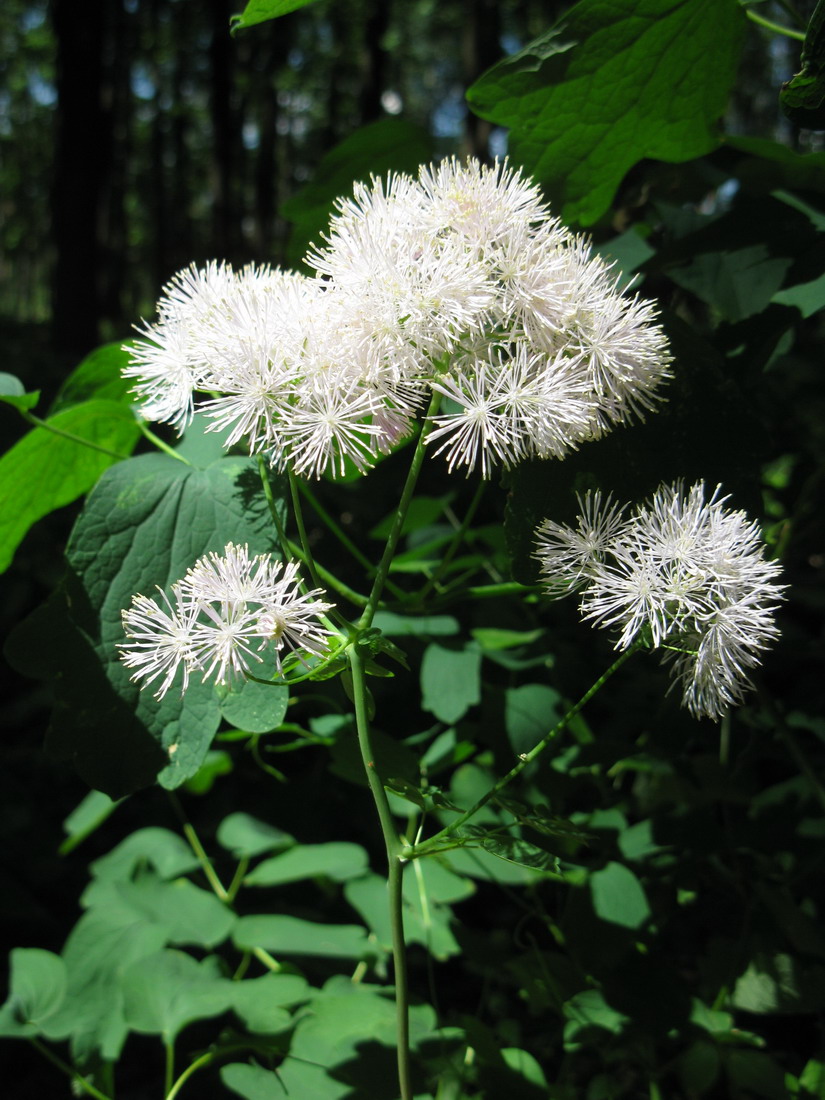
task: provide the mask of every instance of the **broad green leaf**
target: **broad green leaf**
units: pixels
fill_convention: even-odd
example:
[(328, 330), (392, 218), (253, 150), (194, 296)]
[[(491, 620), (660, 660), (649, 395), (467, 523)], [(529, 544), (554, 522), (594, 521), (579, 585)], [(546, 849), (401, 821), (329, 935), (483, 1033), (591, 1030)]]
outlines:
[(758, 1014), (795, 1014), (809, 1012), (820, 1012), (825, 1006), (825, 967), (802, 962), (785, 953), (770, 955), (758, 953), (737, 981), (731, 997), (731, 1003), (735, 1008)]
[(629, 1020), (626, 1016), (612, 1008), (599, 990), (585, 990), (577, 994), (564, 1003), (563, 1012), (568, 1021), (564, 1030), (565, 1050), (577, 1049), (577, 1038), (582, 1032), (586, 1032), (593, 1027), (601, 1028), (613, 1034), (620, 1034)]
[(0, 372), (0, 401), (21, 410), (27, 410), (32, 408), (38, 403), (40, 395), (39, 391), (27, 393), (21, 380), (15, 376), (5, 372)]
[(209, 750), (196, 774), (186, 781), (185, 788), (188, 792), (199, 795), (207, 794), (220, 776), (230, 774), (234, 767), (232, 757), (226, 752), (218, 750)]
[(795, 285), (776, 292), (770, 300), (779, 304), (797, 308), (805, 319), (825, 308), (825, 273), (818, 278), (808, 282)]
[(112, 850), (92, 863), (89, 869), (95, 879), (105, 882), (128, 881), (132, 878), (137, 868), (152, 865), (161, 879), (170, 880), (196, 869), (199, 865), (198, 859), (188, 844), (177, 834), (159, 827), (148, 827), (136, 831), (128, 836)]
[(62, 823), (67, 836), (60, 846), (59, 851), (63, 856), (71, 851), (100, 826), (114, 811), (120, 803), (97, 791), (91, 791)]
[[(449, 903), (469, 897), (475, 890), (473, 883), (453, 872), (433, 859), (414, 860), (405, 870), (403, 884), (405, 937), (407, 941), (423, 944), (434, 958), (442, 960), (460, 954), (460, 948), (450, 927), (453, 917)], [(370, 875), (347, 884), (345, 894), (348, 901), (363, 917), (385, 951), (391, 951), (392, 942), (386, 880), (377, 875)]]
[(589, 883), (592, 903), (595, 914), (603, 920), (632, 929), (637, 929), (643, 926), (650, 915), (650, 910), (644, 890), (638, 879), (629, 868), (619, 863), (611, 861), (602, 869), (590, 875)]
[(217, 832), (218, 844), (231, 851), (238, 858), (253, 858), (266, 852), (287, 848), (295, 844), (294, 838), (281, 830), (241, 812), (232, 813), (222, 821)]
[(256, 1063), (230, 1063), (221, 1068), (220, 1075), (222, 1083), (229, 1089), (246, 1100), (284, 1100), (284, 1088), (279, 1074)]
[(452, 650), (432, 642), (425, 650), (422, 661), (420, 674), (422, 693), (422, 707), (447, 724), (453, 724), (481, 700), (481, 650), (477, 643), (470, 643), (464, 649)]
[(525, 684), (518, 687), (508, 689), (505, 693), (505, 725), (509, 742), (515, 754), (522, 754), (532, 749), (557, 724), (560, 715), (558, 708), (561, 698), (556, 690), (544, 684)]
[(314, 3), (317, 0), (249, 0), (242, 13), (231, 16), (230, 21), (230, 29), (233, 34), (239, 30), (245, 29), (266, 21), (274, 19)]
[(129, 392), (134, 383), (132, 379), (124, 378), (122, 372), (130, 360), (130, 352), (119, 343), (111, 343), (95, 349), (74, 369), (62, 384), (50, 410), (52, 415), (64, 409), (92, 399), (118, 401), (128, 405), (133, 404)]
[(792, 261), (785, 257), (772, 257), (764, 243), (732, 251), (701, 253), (687, 265), (668, 268), (668, 275), (674, 282), (695, 294), (713, 308), (725, 320), (736, 322), (759, 313), (767, 307), (770, 301), (778, 298), (779, 289)]
[(17, 948), (10, 953), (10, 972), (9, 995), (5, 1004), (0, 1007), (0, 1037), (30, 1037), (40, 1033), (42, 1024), (54, 1015), (64, 1001), (67, 983), (66, 970), (63, 959), (49, 951), (33, 948)]
[(237, 917), (212, 892), (202, 889), (185, 878), (166, 883), (153, 872), (142, 871), (131, 881), (94, 881), (86, 890), (81, 899), (84, 906), (91, 909), (131, 912), (136, 923), (145, 922), (155, 924), (163, 930), (164, 942), (182, 945), (190, 944), (202, 947), (211, 948), (224, 941), (235, 923)]
[(222, 1014), (233, 1006), (234, 996), (233, 983), (222, 977), (217, 959), (209, 957), (199, 961), (180, 951), (164, 950), (138, 960), (124, 970), (120, 982), (124, 1004), (124, 1017), (130, 1029), (144, 1033), (161, 1035), (165, 1044), (171, 1044), (183, 1028), (197, 1020)]
[[(290, 1055), (277, 1070), (283, 1096), (322, 1100), (344, 1100), (347, 1096), (383, 1097), (388, 1095), (388, 1082), (397, 1080), (395, 1020), (395, 1008), (391, 997), (382, 989), (352, 982), (340, 976), (330, 980), (311, 1002), (297, 1025), (290, 1048)], [(411, 1045), (413, 1049), (425, 1039), (432, 1039), (436, 1019), (429, 1005), (412, 1006), (410, 1013)]]
[[(35, 428), (20, 439), (0, 459), (0, 573), (7, 568), (18, 545), (35, 522), (51, 512), (75, 500), (92, 488), (104, 471), (130, 454), (140, 434), (133, 414), (128, 406), (112, 401), (95, 400), (71, 407), (49, 418), (46, 427)], [(57, 431), (77, 438), (68, 438)]]
[(613, 271), (619, 278), (618, 287), (624, 288), (634, 281), (635, 273), (655, 252), (635, 227), (634, 227), (594, 248), (594, 252), (607, 262), (614, 265)]
[(331, 842), (317, 845), (298, 845), (281, 854), (260, 863), (244, 880), (247, 886), (271, 886), (323, 876), (337, 882), (341, 882), (364, 875), (368, 869), (368, 859), (366, 851), (359, 845), (347, 842)]
[(298, 975), (274, 973), (268, 973), (261, 978), (232, 982), (232, 1007), (250, 1031), (260, 1034), (274, 1034), (291, 1025), (292, 1017), (287, 1008), (309, 999), (312, 992), (307, 980)]
[(228, 542), (246, 543), (252, 553), (272, 551), (274, 534), (255, 463), (249, 458), (224, 458), (202, 470), (153, 453), (121, 463), (101, 477), (75, 525), (66, 554), (70, 566), (65, 589), (21, 625), (9, 645), (10, 659), (26, 674), (58, 677), (58, 692), (47, 745), (52, 753), (70, 758), (89, 783), (115, 798), (154, 781), (175, 789), (198, 771), (221, 719), (216, 689), (194, 677), (183, 698), (173, 686), (161, 701), (131, 681), (128, 670), (120, 663), (118, 646), (124, 639), (120, 616), (136, 592), (151, 596), (157, 586), (166, 589), (208, 550), (222, 551)]
[(373, 620), (373, 625), (387, 635), (394, 636), (449, 636), (457, 634), (460, 628), (458, 621), (453, 616), (441, 615), (410, 617), (401, 615), (391, 612), (378, 610)]
[(529, 631), (520, 631), (498, 628), (476, 628), (471, 631), (472, 637), (478, 642), (485, 651), (496, 651), (509, 649), (530, 644), (542, 636), (543, 630), (539, 628)]
[(509, 149), (513, 160), (543, 184), (562, 219), (590, 225), (605, 212), (626, 172), (644, 157), (680, 163), (712, 151), (718, 143), (717, 121), (724, 111), (737, 68), (746, 18), (735, 0), (580, 0), (548, 33), (486, 72), (466, 93), (472, 109), (483, 118), (510, 129)]
[(726, 137), (726, 145), (752, 159), (737, 167), (737, 174), (743, 179), (760, 183), (765, 189), (784, 188), (822, 193), (825, 192), (825, 152), (809, 153), (799, 153), (783, 143), (762, 138), (730, 135)]
[(70, 1034), (73, 1055), (82, 1060), (97, 1052), (108, 1060), (117, 1060), (128, 1032), (120, 987), (120, 974), (133, 961), (144, 958), (166, 946), (165, 930), (159, 924), (149, 921), (136, 921), (133, 907), (115, 905), (107, 909), (93, 909), (84, 914), (71, 932), (63, 951), (68, 977), (67, 995), (61, 1010), (49, 1024), (56, 1036)]
[(265, 733), (277, 728), (282, 722), (287, 708), (289, 696), (288, 687), (281, 685), (266, 685), (250, 680), (241, 680), (230, 688), (216, 688), (220, 704), (220, 710), (224, 719), (236, 727), (249, 733)]
[(319, 244), (334, 211), (334, 203), (337, 198), (351, 196), (354, 181), (368, 181), (371, 176), (382, 176), (390, 172), (417, 173), (418, 167), (432, 157), (431, 137), (421, 128), (401, 118), (385, 118), (360, 128), (323, 157), (316, 169), (311, 182), (281, 207), (281, 214), (294, 224), (287, 251), (287, 262), (294, 268), (301, 263), (311, 243)]
[(519, 1048), (510, 1047), (501, 1049), (501, 1055), (508, 1067), (534, 1085), (546, 1091), (548, 1086), (544, 1072), (538, 1061), (528, 1052)]
[(252, 950), (257, 947), (262, 947), (276, 957), (283, 954), (294, 955), (323, 956), (360, 959), (374, 952), (363, 927), (352, 925), (321, 924), (283, 915), (250, 915), (239, 918), (233, 932), (233, 943), (242, 950)]

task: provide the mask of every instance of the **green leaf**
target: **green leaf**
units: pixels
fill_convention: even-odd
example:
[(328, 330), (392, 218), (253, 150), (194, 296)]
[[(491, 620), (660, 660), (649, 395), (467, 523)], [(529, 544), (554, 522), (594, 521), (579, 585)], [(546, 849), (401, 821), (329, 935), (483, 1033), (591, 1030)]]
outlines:
[(483, 650), (495, 652), (530, 644), (542, 636), (543, 630), (539, 628), (529, 631), (520, 631), (498, 628), (474, 628), (471, 632), (472, 637), (480, 644)]
[(206, 755), (202, 764), (194, 776), (187, 780), (185, 784), (185, 789), (192, 794), (202, 795), (208, 793), (220, 776), (230, 774), (234, 767), (232, 757), (226, 752), (219, 750), (209, 750)]
[(220, 1075), (222, 1083), (228, 1088), (246, 1100), (284, 1100), (285, 1093), (280, 1074), (254, 1063), (230, 1063), (221, 1068)]
[(249, 0), (242, 13), (231, 16), (230, 21), (230, 29), (232, 34), (269, 20), (274, 19), (314, 3), (317, 0)]
[[(405, 939), (422, 944), (435, 959), (444, 960), (460, 953), (460, 948), (450, 927), (453, 917), (449, 903), (464, 899), (474, 893), (474, 884), (434, 859), (417, 859), (405, 870), (403, 885)], [(350, 904), (360, 913), (386, 952), (391, 951), (392, 941), (386, 880), (377, 875), (370, 875), (347, 884), (345, 895)]]
[(557, 691), (545, 684), (525, 684), (518, 687), (507, 689), (505, 693), (505, 725), (509, 742), (514, 752), (519, 755), (528, 752), (554, 727), (560, 717), (559, 708), (561, 697)]
[(221, 714), (229, 723), (249, 733), (266, 733), (277, 728), (282, 722), (286, 712), (289, 696), (288, 686), (274, 684), (267, 685), (251, 680), (240, 680), (229, 689), (217, 687)]
[(603, 920), (628, 928), (637, 929), (642, 927), (650, 915), (650, 909), (643, 887), (631, 870), (622, 864), (611, 861), (602, 869), (593, 873), (590, 877), (589, 882), (593, 911)]
[(87, 908), (108, 911), (131, 912), (135, 922), (150, 922), (163, 930), (164, 942), (212, 948), (226, 939), (236, 920), (234, 913), (211, 892), (198, 887), (186, 878), (164, 883), (153, 871), (143, 870), (131, 881), (94, 881), (83, 893), (82, 902)]
[(346, 842), (330, 842), (316, 845), (297, 845), (285, 852), (259, 864), (244, 880), (247, 886), (271, 886), (323, 876), (337, 882), (359, 877), (368, 871), (368, 859), (366, 851), (359, 845)]
[(295, 844), (294, 838), (281, 830), (241, 812), (232, 813), (222, 821), (217, 832), (218, 844), (231, 851), (237, 858), (253, 858), (265, 852), (287, 848)]
[(0, 401), (21, 410), (27, 410), (32, 408), (39, 402), (40, 391), (27, 393), (21, 380), (15, 376), (5, 372), (0, 372)]
[(151, 865), (162, 880), (170, 880), (196, 869), (200, 865), (191, 847), (177, 834), (159, 827), (148, 827), (136, 831), (128, 836), (112, 850), (92, 863), (90, 869), (92, 876), (101, 881), (110, 882), (127, 881), (132, 878), (137, 868)]
[(10, 978), (8, 999), (0, 1009), (0, 1037), (30, 1037), (40, 1033), (42, 1024), (59, 1009), (65, 998), (67, 983), (66, 969), (63, 959), (48, 951), (35, 948), (17, 948), (10, 953)]
[(121, 800), (115, 801), (99, 791), (91, 791), (63, 822), (63, 827), (68, 837), (60, 844), (59, 853), (64, 855), (71, 851), (100, 826), (114, 812)]
[(791, 264), (791, 258), (772, 257), (764, 243), (732, 251), (703, 253), (686, 265), (668, 268), (668, 275), (674, 282), (695, 294), (714, 308), (726, 321), (737, 322), (761, 312), (778, 297), (777, 293)]
[(385, 635), (396, 636), (427, 636), (431, 637), (456, 635), (460, 629), (458, 621), (453, 616), (441, 615), (412, 617), (404, 616), (391, 612), (378, 610), (373, 620), (373, 625)]
[(735, 0), (588, 0), (581, 0), (546, 34), (484, 74), (466, 93), (471, 107), (479, 116), (510, 129), (510, 155), (544, 185), (563, 220), (591, 224), (605, 212), (626, 172), (644, 157), (679, 163), (708, 153), (718, 145), (717, 121), (723, 112), (736, 74), (746, 17)]
[(736, 1008), (758, 1014), (795, 1014), (809, 1012), (820, 1012), (825, 1006), (825, 967), (818, 965), (803, 964), (789, 954), (779, 953), (772, 955), (757, 953), (744, 973), (738, 978), (731, 997), (731, 1004)]
[(134, 416), (128, 407), (115, 402), (95, 400), (69, 408), (49, 418), (46, 422), (50, 427), (70, 434), (114, 453), (108, 454), (42, 427), (35, 428), (20, 439), (0, 459), (0, 573), (7, 568), (18, 545), (35, 522), (56, 509), (70, 503), (88, 491), (107, 468), (132, 452), (140, 433)]
[[(491, 830), (483, 826), (466, 825), (455, 837), (459, 842), (481, 848), (498, 859), (532, 870), (559, 877), (559, 861), (553, 854), (517, 837)], [(455, 867), (455, 860), (450, 861)]]
[(311, 242), (320, 242), (321, 235), (326, 231), (337, 197), (352, 195), (353, 181), (368, 181), (371, 176), (382, 176), (390, 172), (417, 173), (418, 167), (432, 157), (431, 137), (421, 128), (401, 118), (385, 118), (362, 127), (324, 156), (315, 171), (312, 181), (282, 206), (280, 213), (294, 224), (287, 251), (287, 261), (292, 268), (300, 265)]
[(770, 300), (779, 304), (797, 308), (805, 319), (825, 308), (825, 273), (818, 278), (808, 282), (795, 285), (776, 292)]
[(262, 977), (232, 983), (232, 1007), (251, 1032), (261, 1034), (276, 1034), (292, 1024), (292, 1016), (285, 1008), (307, 1000), (311, 995), (311, 988), (304, 977), (291, 974), (269, 973)]
[(233, 983), (221, 977), (217, 958), (209, 957), (199, 961), (180, 951), (164, 950), (138, 960), (124, 970), (120, 981), (126, 1023), (133, 1031), (161, 1035), (165, 1044), (173, 1043), (179, 1032), (190, 1023), (224, 1013), (233, 1006), (234, 996)]
[(601, 1028), (613, 1034), (620, 1034), (630, 1019), (612, 1008), (605, 1000), (601, 992), (597, 990), (585, 990), (575, 995), (563, 1004), (563, 1012), (568, 1021), (564, 1029), (565, 1050), (576, 1049), (576, 1040), (580, 1033), (595, 1027)]
[(166, 942), (164, 929), (155, 922), (136, 921), (134, 909), (116, 906), (108, 910), (94, 909), (84, 914), (71, 932), (63, 951), (68, 977), (68, 991), (62, 1010), (57, 1014), (50, 1029), (60, 1029), (63, 1035), (71, 1033), (73, 1054), (82, 1061), (97, 1051), (107, 1060), (117, 1060), (128, 1032), (125, 1020), (119, 982), (120, 974), (132, 961), (144, 958), (162, 948)]
[(93, 399), (115, 401), (129, 405), (133, 404), (130, 394), (134, 381), (123, 376), (122, 371), (130, 363), (130, 351), (121, 344), (111, 343), (95, 349), (71, 372), (60, 388), (50, 410), (52, 415), (64, 409)]
[[(387, 1083), (397, 1079), (396, 1059), (395, 1006), (385, 990), (351, 982), (348, 978), (338, 976), (326, 983), (324, 990), (315, 996), (297, 1025), (290, 1047), (290, 1055), (277, 1070), (281, 1096), (319, 1100), (345, 1100), (348, 1096), (381, 1097), (394, 1094)], [(433, 1010), (427, 1005), (412, 1006), (410, 1013), (411, 1046), (415, 1048), (422, 1040), (433, 1038), (435, 1023)], [(261, 1100), (269, 1100), (268, 1094), (260, 1093)]]
[(71, 759), (88, 783), (116, 798), (156, 780), (171, 790), (198, 772), (220, 720), (220, 702), (213, 687), (194, 678), (183, 697), (173, 687), (161, 701), (135, 684), (120, 661), (118, 647), (124, 638), (120, 615), (137, 592), (148, 595), (182, 577), (195, 560), (210, 550), (222, 551), (229, 541), (248, 544), (252, 554), (273, 550), (272, 523), (260, 485), (256, 462), (248, 458), (223, 458), (201, 471), (163, 455), (149, 454), (122, 463), (106, 472), (90, 495), (74, 529), (66, 552), (70, 567), (65, 588), (17, 629), (8, 647), (10, 658), (22, 672), (57, 677), (57, 696), (47, 745), (52, 754)]
[(362, 926), (327, 924), (307, 921), (283, 915), (250, 915), (239, 918), (233, 932), (233, 943), (242, 950), (253, 950), (258, 946), (272, 953), (277, 957), (283, 954), (362, 959), (375, 951), (368, 941), (366, 931)]
[(452, 724), (462, 717), (470, 708), (481, 701), (481, 650), (477, 643), (471, 643), (461, 650), (448, 649), (432, 642), (423, 653), (420, 675), (422, 692), (422, 707), (447, 724)]

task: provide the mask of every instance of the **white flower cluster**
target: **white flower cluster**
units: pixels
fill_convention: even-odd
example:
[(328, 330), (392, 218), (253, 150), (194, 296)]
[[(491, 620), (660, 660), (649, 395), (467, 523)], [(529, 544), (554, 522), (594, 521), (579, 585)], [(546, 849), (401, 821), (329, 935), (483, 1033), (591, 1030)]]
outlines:
[(758, 526), (741, 511), (728, 510), (718, 487), (707, 501), (704, 484), (694, 484), (687, 493), (680, 484), (659, 487), (651, 502), (630, 513), (595, 493), (580, 500), (581, 514), (575, 529), (544, 520), (537, 530), (537, 557), (549, 593), (555, 597), (580, 588), (582, 616), (603, 627), (620, 630), (616, 649), (626, 649), (640, 639), (663, 649), (665, 658), (671, 660), (684, 704), (697, 717), (719, 718), (730, 706), (739, 704), (750, 683), (747, 671), (759, 664), (760, 654), (778, 634), (773, 616), (784, 587), (776, 583), (780, 565), (766, 559)]
[(451, 161), (421, 169), (417, 180), (401, 174), (356, 187), (352, 198), (339, 200), (325, 243), (306, 258), (316, 276), (251, 267), (236, 272), (218, 262), (180, 272), (164, 289), (155, 323), (143, 326), (128, 369), (147, 419), (173, 423), (181, 431), (193, 414), (195, 393), (212, 394), (200, 404), (216, 429), (228, 430), (228, 446), (246, 438), (251, 450), (308, 477), (343, 470), (346, 459), (364, 471), (410, 432), (435, 392), (444, 396), (429, 435), (452, 467), (479, 468), (485, 477), (496, 463), (509, 466), (528, 456), (555, 457), (656, 406), (659, 385), (669, 376), (670, 355), (651, 303), (621, 295), (607, 265), (551, 216), (536, 185), (506, 165)]
[(262, 650), (280, 672), (282, 651), (286, 646), (303, 656), (324, 652), (327, 636), (318, 618), (332, 606), (321, 599), (321, 589), (301, 593), (295, 562), (283, 566), (266, 555), (249, 556), (248, 547), (229, 543), (222, 556), (214, 552), (198, 560), (181, 580), (172, 585), (172, 600), (161, 590), (161, 601), (141, 595), (134, 596), (131, 608), (121, 612), (127, 641), (120, 645), (122, 662), (135, 671), (131, 679), (148, 684), (161, 679), (156, 698), (163, 698), (181, 667), (183, 671), (182, 691), (186, 690), (193, 671), (222, 684), (236, 679), (262, 660)]

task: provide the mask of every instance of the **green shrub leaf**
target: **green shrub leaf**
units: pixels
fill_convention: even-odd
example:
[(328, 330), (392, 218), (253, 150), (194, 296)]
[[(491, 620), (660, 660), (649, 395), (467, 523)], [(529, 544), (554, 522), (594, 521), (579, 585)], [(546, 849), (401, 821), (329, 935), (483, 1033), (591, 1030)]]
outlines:
[(605, 212), (627, 170), (645, 157), (678, 163), (706, 154), (718, 144), (716, 123), (724, 111), (737, 68), (746, 19), (737, 0), (610, 0), (581, 0), (548, 33), (486, 72), (468, 91), (469, 104), (478, 115), (510, 130), (510, 152), (513, 159), (544, 184), (562, 219), (590, 225)]

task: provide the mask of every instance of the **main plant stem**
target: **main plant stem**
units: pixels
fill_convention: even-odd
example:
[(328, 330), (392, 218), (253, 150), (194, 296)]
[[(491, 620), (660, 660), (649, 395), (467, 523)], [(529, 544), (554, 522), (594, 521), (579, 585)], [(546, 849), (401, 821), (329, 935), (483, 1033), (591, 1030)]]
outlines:
[(410, 1072), (409, 1029), (409, 1012), (402, 893), (404, 865), (401, 858), (401, 845), (393, 820), (385, 788), (376, 768), (371, 742), (369, 718), (367, 712), (363, 659), (356, 644), (349, 649), (349, 656), (359, 745), (369, 785), (377, 810), (386, 849), (388, 865), (388, 886), (395, 990), (397, 1058), (401, 1100), (413, 1100)]
[[(371, 738), (363, 657), (356, 640), (348, 649), (359, 747), (369, 786), (377, 811), (386, 850), (388, 866), (388, 889), (395, 989), (397, 1058), (401, 1100), (412, 1100), (409, 1034), (409, 1002), (403, 917), (403, 869), (402, 844), (395, 827), (382, 777), (377, 768)], [(424, 460), (427, 426), (439, 403), (440, 395), (434, 393), (418, 439), (387, 542), (365, 607), (356, 624), (356, 631), (359, 635), (370, 628), (385, 585)]]

